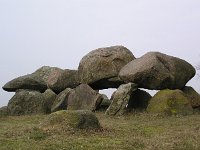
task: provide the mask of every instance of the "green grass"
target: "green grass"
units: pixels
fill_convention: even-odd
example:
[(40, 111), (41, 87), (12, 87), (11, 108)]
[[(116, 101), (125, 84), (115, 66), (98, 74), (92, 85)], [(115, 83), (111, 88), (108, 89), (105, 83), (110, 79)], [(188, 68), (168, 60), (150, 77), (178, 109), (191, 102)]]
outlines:
[(171, 117), (165, 117), (152, 115), (144, 113), (131, 114), (124, 117), (112, 117), (106, 116), (101, 112), (97, 112), (96, 114), (101, 124), (102, 129), (96, 130), (78, 130), (74, 131), (72, 130), (68, 131), (63, 129), (47, 130), (43, 130), (39, 128), (39, 124), (45, 117), (44, 115), (28, 116), (0, 117), (0, 150), (69, 150), (141, 150), (161, 150), (200, 150), (200, 115), (194, 115), (178, 117), (173, 116)]

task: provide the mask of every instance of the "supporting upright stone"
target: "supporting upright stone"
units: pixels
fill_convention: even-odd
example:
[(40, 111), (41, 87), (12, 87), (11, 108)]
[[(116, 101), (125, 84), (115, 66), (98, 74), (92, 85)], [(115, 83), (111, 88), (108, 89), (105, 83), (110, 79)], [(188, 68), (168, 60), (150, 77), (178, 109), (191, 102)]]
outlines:
[(53, 104), (56, 99), (56, 95), (57, 96), (51, 89), (48, 89), (43, 93), (42, 94), (44, 97), (43, 107), (45, 111), (45, 113), (49, 114), (50, 112), (51, 114), (51, 108)]
[(2, 88), (6, 91), (11, 92), (17, 92), (15, 91), (23, 89), (26, 90), (31, 90), (36, 91), (45, 92), (47, 88), (47, 81), (51, 72), (56, 71), (54, 70), (59, 70), (59, 68), (55, 67), (43, 66), (31, 74), (25, 75), (14, 79), (5, 84)]
[(68, 104), (67, 109), (70, 110), (87, 110), (94, 111), (99, 108), (100, 105), (103, 99), (103, 97), (98, 93), (92, 89), (89, 85), (85, 84), (81, 84), (73, 90), (72, 91), (69, 96), (68, 99)]
[(132, 83), (127, 83), (129, 84), (124, 84), (120, 86), (117, 90), (117, 91), (114, 92), (111, 98), (111, 102), (112, 101), (110, 106), (109, 107), (106, 112), (107, 115), (120, 115), (124, 114), (125, 110), (126, 112), (126, 107), (127, 107), (133, 91), (137, 90), (137, 85)]
[(38, 92), (39, 91), (22, 90), (18, 90), (14, 96), (11, 99), (8, 104), (8, 113), (11, 115), (23, 115), (40, 114), (44, 114), (45, 112), (43, 105), (45, 99), (42, 93)]
[(55, 112), (61, 110), (66, 110), (67, 108), (68, 103), (68, 99), (69, 95), (72, 90), (73, 89), (67, 88), (58, 95), (57, 96), (54, 102), (53, 103), (52, 107), (51, 108), (51, 112)]
[(200, 108), (200, 95), (191, 87), (184, 87), (182, 90), (186, 95), (190, 101), (191, 106), (194, 108)]

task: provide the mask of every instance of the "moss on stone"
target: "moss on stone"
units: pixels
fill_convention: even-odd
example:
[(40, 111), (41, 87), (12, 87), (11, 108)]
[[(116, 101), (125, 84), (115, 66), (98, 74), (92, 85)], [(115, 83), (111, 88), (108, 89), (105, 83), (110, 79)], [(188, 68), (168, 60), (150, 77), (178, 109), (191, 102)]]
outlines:
[(54, 127), (69, 129), (80, 129), (95, 128), (99, 128), (100, 126), (99, 122), (97, 118), (91, 111), (83, 110), (75, 110), (77, 111), (71, 110), (62, 110), (51, 114), (45, 118), (46, 119), (41, 122), (41, 128), (56, 128)]
[(148, 107), (147, 110), (150, 113), (154, 113), (172, 115), (185, 115), (192, 114), (193, 112), (193, 110), (190, 104), (189, 100), (184, 94), (181, 90), (173, 90), (165, 89), (167, 90), (162, 90), (160, 91), (151, 99)]
[(40, 114), (44, 114), (45, 112), (43, 105), (44, 101), (44, 97), (43, 94), (37, 91), (25, 90), (18, 90), (14, 96), (11, 99), (8, 104), (8, 107), (7, 107), (9, 115), (23, 115)]

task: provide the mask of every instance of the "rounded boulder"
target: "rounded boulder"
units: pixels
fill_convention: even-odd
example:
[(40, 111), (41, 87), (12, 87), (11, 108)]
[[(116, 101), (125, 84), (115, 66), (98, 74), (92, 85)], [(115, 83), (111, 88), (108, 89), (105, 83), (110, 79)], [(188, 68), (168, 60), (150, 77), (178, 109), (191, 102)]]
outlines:
[(165, 89), (167, 90), (162, 90), (160, 91), (151, 99), (147, 108), (147, 112), (152, 113), (167, 115), (186, 115), (193, 114), (193, 109), (191, 105), (190, 106), (190, 101), (184, 93), (180, 90), (173, 90)]
[(111, 46), (113, 47), (100, 48), (92, 51), (83, 57), (79, 64), (78, 70), (79, 78), (80, 82), (84, 84), (89, 84), (92, 88), (96, 89), (115, 88), (119, 87), (123, 82), (118, 78), (118, 74), (122, 67), (124, 66), (135, 58), (131, 51), (126, 48), (122, 46)]
[(132, 61), (122, 68), (119, 74), (120, 78), (124, 81), (128, 83), (128, 82), (132, 82), (137, 84), (139, 88), (143, 88), (152, 90), (173, 89), (182, 89), (189, 80), (194, 76), (196, 72), (194, 67), (190, 64), (184, 60), (158, 52), (150, 52), (139, 58)]

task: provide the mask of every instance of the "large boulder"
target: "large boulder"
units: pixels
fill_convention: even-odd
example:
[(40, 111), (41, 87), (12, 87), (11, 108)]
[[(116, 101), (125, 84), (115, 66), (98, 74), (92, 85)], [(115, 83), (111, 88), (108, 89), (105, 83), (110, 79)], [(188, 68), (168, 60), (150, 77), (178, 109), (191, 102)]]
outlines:
[(18, 90), (14, 96), (11, 99), (8, 104), (8, 113), (11, 115), (24, 115), (37, 114), (41, 114), (45, 113), (45, 111), (43, 105), (44, 101), (44, 97), (41, 93), (37, 91), (23, 90)]
[(191, 114), (193, 113), (193, 109), (191, 105), (190, 106), (190, 101), (184, 93), (180, 90), (173, 90), (165, 89), (167, 90), (163, 90), (159, 91), (150, 101), (147, 110), (149, 113), (153, 113), (165, 115), (186, 115)]
[(40, 68), (33, 73), (35, 75), (39, 78), (43, 79), (45, 82), (46, 83), (47, 83), (49, 76), (53, 71), (58, 70), (61, 68), (54, 67), (44, 66)]
[(16, 90), (23, 89), (35, 90), (37, 91), (44, 92), (47, 88), (47, 81), (49, 76), (52, 71), (59, 69), (60, 68), (45, 66), (43, 66), (34, 72), (34, 73), (19, 77), (12, 80), (5, 84), (3, 87), (4, 90), (10, 92), (15, 92)]
[(67, 109), (70, 110), (89, 110), (94, 111), (98, 109), (103, 99), (101, 95), (92, 89), (89, 85), (85, 84), (81, 84), (73, 90), (71, 92), (68, 98), (68, 104)]
[(184, 87), (182, 90), (186, 95), (189, 99), (192, 107), (195, 108), (200, 108), (200, 95), (191, 87)]
[(118, 74), (122, 67), (131, 61), (135, 58), (131, 51), (126, 48), (122, 46), (111, 46), (113, 47), (100, 48), (92, 51), (82, 58), (82, 59), (79, 64), (78, 71), (80, 82), (85, 84), (89, 84), (92, 88), (96, 89), (115, 88), (116, 88), (124, 82), (118, 78)]
[(39, 79), (36, 75), (30, 74), (28, 75), (22, 76), (14, 79), (5, 84), (3, 87), (4, 90), (10, 92), (15, 92), (17, 90), (22, 89), (26, 89), (35, 90), (43, 92), (47, 89), (47, 85), (46, 85), (45, 81), (40, 78)]
[(136, 85), (132, 83), (127, 83), (129, 84), (124, 84), (120, 86), (117, 90), (117, 91), (114, 92), (111, 98), (111, 102), (112, 101), (109, 107), (106, 111), (106, 114), (109, 115), (123, 115), (126, 110), (127, 107), (130, 99), (131, 97), (131, 93), (136, 90), (137, 90), (137, 86)]
[(61, 110), (66, 110), (67, 108), (68, 99), (70, 92), (71, 94), (72, 89), (68, 88), (67, 88), (58, 95), (53, 103), (52, 107), (51, 108), (51, 112), (55, 112)]
[(138, 84), (139, 87), (142, 88), (154, 90), (169, 89), (182, 89), (185, 85), (195, 74), (195, 70), (193, 66), (187, 62), (181, 59), (157, 52), (150, 52), (139, 58), (132, 61), (122, 68), (119, 74), (120, 77), (123, 81), (128, 82), (132, 82)]
[(126, 107), (130, 110), (146, 110), (146, 109), (148, 106), (149, 102), (152, 97), (148, 92), (138, 89), (134, 91), (131, 94), (130, 101), (129, 99), (128, 107)]
[(74, 88), (78, 86), (79, 85), (78, 76), (78, 71), (76, 70), (71, 70), (67, 69), (63, 70), (64, 69), (57, 69), (53, 71), (52, 71), (50, 75), (49, 74), (48, 82), (48, 84), (47, 82), (49, 88), (53, 90), (54, 92), (59, 93), (66, 89), (67, 88)]
[(57, 95), (50, 89), (48, 89), (42, 94), (44, 98), (43, 107), (45, 111), (45, 113), (48, 113), (46, 114), (51, 113), (51, 108), (53, 104), (56, 99)]
[(100, 124), (96, 116), (91, 111), (83, 110), (61, 110), (63, 111), (58, 111), (51, 114), (46, 117), (40, 124), (40, 128), (44, 129), (45, 130), (54, 130), (59, 129), (69, 130), (74, 129), (89, 129), (100, 128)]

